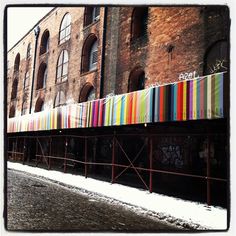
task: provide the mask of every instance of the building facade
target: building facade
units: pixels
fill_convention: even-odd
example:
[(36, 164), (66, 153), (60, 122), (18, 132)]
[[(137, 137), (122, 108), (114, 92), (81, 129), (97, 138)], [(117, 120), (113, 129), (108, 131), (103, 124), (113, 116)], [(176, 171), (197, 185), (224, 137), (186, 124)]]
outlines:
[[(65, 172), (69, 162), (77, 162), (77, 169), (96, 177), (112, 178), (112, 182), (120, 181), (137, 187), (137, 181), (151, 191), (156, 191), (212, 203), (227, 206), (227, 176), (229, 145), (228, 140), (229, 92), (229, 15), (228, 8), (224, 6), (212, 6), (118, 7), (85, 6), (87, 7), (56, 7), (34, 26), (7, 54), (8, 65), (7, 76), (7, 110), (8, 124), (14, 125), (17, 119), (36, 116), (38, 112), (44, 114), (58, 108), (63, 113), (63, 108), (96, 100), (101, 104), (104, 99), (125, 94), (140, 94), (135, 91), (148, 91), (146, 96), (151, 96), (150, 102), (155, 101), (160, 86), (165, 86), (165, 98), (166, 106), (164, 114), (160, 113), (156, 119), (151, 113), (149, 121), (146, 114), (143, 119), (137, 105), (138, 122), (131, 121), (126, 123), (120, 120), (107, 125), (98, 125), (102, 111), (99, 104), (98, 120), (96, 124), (84, 126), (56, 126), (52, 129), (36, 128), (26, 130), (22, 128), (23, 122), (17, 129), (9, 131), (8, 153), (11, 160), (16, 160), (16, 153), (20, 153), (20, 160), (29, 161), (36, 160), (37, 166), (40, 161), (50, 167), (56, 156), (63, 156), (62, 164)], [(222, 95), (219, 101), (219, 109), (224, 108), (218, 117), (218, 106), (211, 115), (195, 113), (192, 118), (183, 113), (175, 118), (172, 110), (172, 86), (181, 81), (190, 81), (199, 78), (206, 78), (212, 75), (219, 81), (219, 86), (207, 79), (206, 83), (211, 83), (211, 90), (205, 93), (199, 82), (199, 94), (196, 100), (200, 109), (201, 89), (208, 98), (211, 107), (217, 104), (218, 94)], [(183, 104), (184, 99), (188, 101), (188, 86), (181, 83), (179, 95)], [(115, 101), (111, 108), (123, 114), (122, 105), (117, 109)], [(219, 185), (223, 195), (218, 197), (214, 196)], [(187, 186), (191, 186), (196, 183), (197, 188), (186, 191)], [(151, 111), (157, 109), (155, 104), (150, 106)], [(223, 143), (225, 147), (219, 147), (218, 143)], [(113, 120), (118, 116), (113, 112)], [(63, 122), (61, 116), (57, 123)], [(184, 186), (176, 188), (182, 182)], [(217, 77), (222, 74), (222, 81)], [(160, 123), (152, 121), (165, 121)], [(183, 107), (190, 106), (186, 103)], [(72, 113), (68, 116), (73, 117)]]

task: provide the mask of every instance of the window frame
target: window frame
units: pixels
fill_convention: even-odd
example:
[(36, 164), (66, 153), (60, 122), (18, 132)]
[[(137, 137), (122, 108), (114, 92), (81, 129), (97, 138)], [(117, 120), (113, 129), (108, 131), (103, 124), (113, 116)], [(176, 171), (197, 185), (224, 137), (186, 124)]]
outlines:
[[(68, 76), (69, 60), (69, 54), (67, 50), (65, 49), (63, 49), (60, 54), (58, 58), (56, 70), (56, 84), (59, 83), (60, 83), (64, 82), (68, 80)], [(65, 52), (67, 55), (67, 59), (65, 62)], [(60, 67), (60, 73), (58, 73), (59, 69)], [(66, 69), (66, 74), (64, 74), (64, 72)], [(60, 62), (60, 58), (61, 58), (61, 62)], [(60, 74), (60, 76), (57, 75)], [(60, 64), (58, 63), (62, 63)]]
[[(66, 13), (63, 18), (60, 25), (59, 33), (59, 37), (58, 44), (60, 45), (69, 40), (71, 36), (71, 17), (70, 13)], [(65, 27), (63, 26), (64, 20), (66, 22), (65, 25), (66, 23)], [(64, 35), (62, 37), (62, 34), (64, 31)], [(69, 20), (67, 20), (68, 18), (69, 16)], [(67, 22), (66, 21), (69, 21), (69, 23)], [(67, 32), (68, 30), (69, 32), (69, 33)]]
[[(64, 91), (60, 90), (59, 90), (56, 95), (54, 101), (54, 108), (60, 107), (66, 105), (66, 97)], [(62, 93), (64, 97), (64, 103), (62, 103), (62, 96), (61, 98)], [(58, 96), (58, 104), (56, 104), (57, 98)]]
[[(47, 64), (44, 62), (42, 62), (39, 67), (38, 71), (37, 78), (36, 90), (43, 89), (45, 89), (46, 85), (47, 77), (47, 72), (48, 72), (47, 68)], [(43, 69), (43, 73), (42, 71)], [(41, 85), (43, 86), (40, 86)]]
[(28, 60), (31, 56), (31, 43), (29, 43), (27, 47), (27, 52), (26, 57)]
[(23, 100), (21, 112), (21, 115), (26, 115), (27, 108), (27, 104), (26, 100)]
[[(87, 71), (92, 71), (97, 69), (98, 59), (98, 41), (97, 39), (92, 43), (89, 53), (89, 65), (88, 69), (90, 69)], [(96, 61), (94, 62), (93, 63), (94, 55), (96, 55)]]
[[(148, 32), (148, 7), (135, 7), (132, 12), (131, 21), (131, 41), (135, 41), (139, 39), (146, 38), (147, 38)], [(140, 15), (141, 14), (136, 12), (141, 11), (142, 14), (141, 17), (137, 17), (137, 15), (140, 16)]]
[[(24, 83), (23, 89), (24, 91), (28, 89), (30, 84), (29, 81), (30, 83), (29, 79), (30, 80), (29, 72), (28, 70), (25, 74)], [(26, 86), (26, 81), (28, 81), (27, 84)]]

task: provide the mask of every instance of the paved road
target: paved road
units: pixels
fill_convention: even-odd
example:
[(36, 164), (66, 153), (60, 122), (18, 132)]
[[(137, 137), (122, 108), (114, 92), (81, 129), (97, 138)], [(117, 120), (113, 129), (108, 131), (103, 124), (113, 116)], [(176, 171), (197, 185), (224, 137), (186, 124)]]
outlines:
[(99, 201), (99, 198), (92, 198), (88, 195), (74, 191), (66, 187), (40, 179), (34, 177), (24, 173), (12, 170), (8, 170), (7, 215), (7, 228), (10, 230), (22, 230), (59, 231), (63, 230), (68, 231), (104, 231), (108, 232), (112, 231), (135, 232), (157, 232), (169, 230), (176, 230), (176, 228), (167, 225), (140, 214), (138, 215), (131, 211), (126, 209), (122, 206), (115, 204), (110, 204), (103, 201)]

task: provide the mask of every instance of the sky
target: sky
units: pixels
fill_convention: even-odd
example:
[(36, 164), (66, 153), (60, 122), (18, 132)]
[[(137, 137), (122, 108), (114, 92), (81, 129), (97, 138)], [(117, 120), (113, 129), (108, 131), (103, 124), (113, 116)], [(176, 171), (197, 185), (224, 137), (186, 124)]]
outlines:
[(49, 12), (52, 8), (53, 7), (9, 7), (7, 10), (7, 38), (8, 50), (24, 36), (35, 24)]

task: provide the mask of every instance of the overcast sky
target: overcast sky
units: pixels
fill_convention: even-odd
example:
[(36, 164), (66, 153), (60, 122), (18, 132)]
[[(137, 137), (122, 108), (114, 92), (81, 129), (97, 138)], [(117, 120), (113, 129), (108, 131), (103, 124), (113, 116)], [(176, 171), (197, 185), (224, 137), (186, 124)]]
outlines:
[(7, 10), (7, 34), (8, 50), (24, 36), (35, 24), (49, 12), (52, 8), (50, 7), (9, 7)]

